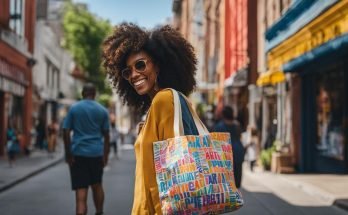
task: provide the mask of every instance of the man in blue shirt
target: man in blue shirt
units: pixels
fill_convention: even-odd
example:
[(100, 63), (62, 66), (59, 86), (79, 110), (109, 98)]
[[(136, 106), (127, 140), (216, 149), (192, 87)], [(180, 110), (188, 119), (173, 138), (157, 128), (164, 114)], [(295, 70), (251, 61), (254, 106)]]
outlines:
[[(91, 186), (97, 215), (103, 214), (104, 192), (102, 184), (103, 167), (107, 164), (109, 151), (109, 121), (108, 110), (94, 100), (96, 93), (96, 89), (93, 84), (89, 83), (84, 86), (82, 92), (83, 100), (80, 101), (71, 106), (63, 125), (64, 133), (65, 154), (66, 162), (69, 164), (71, 176), (72, 189), (76, 191), (76, 215), (83, 215), (87, 214), (87, 203), (88, 187)], [(73, 134), (71, 141), (71, 130)]]

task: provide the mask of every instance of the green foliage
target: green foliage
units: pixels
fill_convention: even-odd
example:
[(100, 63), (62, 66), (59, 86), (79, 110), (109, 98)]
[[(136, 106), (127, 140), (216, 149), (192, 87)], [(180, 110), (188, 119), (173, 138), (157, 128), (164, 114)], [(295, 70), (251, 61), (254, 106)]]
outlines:
[(102, 94), (98, 96), (97, 101), (105, 107), (108, 108), (111, 102), (112, 97), (108, 94)]
[(264, 168), (264, 169), (269, 170), (270, 170), (271, 165), (272, 153), (276, 151), (276, 147), (274, 144), (273, 146), (267, 149), (265, 149), (261, 150), (261, 154), (260, 157), (261, 163)]
[(274, 147), (275, 145), (275, 150), (278, 152), (280, 152), (282, 148), (284, 145), (280, 140), (275, 140), (273, 143)]
[(87, 72), (87, 81), (94, 83), (101, 93), (111, 93), (111, 91), (107, 84), (105, 84), (105, 79), (106, 75), (101, 66), (101, 45), (105, 37), (111, 32), (112, 28), (111, 24), (107, 21), (97, 17), (88, 11), (86, 8), (68, 1), (64, 11), (63, 21), (64, 39), (62, 42), (63, 47), (70, 51), (74, 58), (74, 59), (83, 70)]

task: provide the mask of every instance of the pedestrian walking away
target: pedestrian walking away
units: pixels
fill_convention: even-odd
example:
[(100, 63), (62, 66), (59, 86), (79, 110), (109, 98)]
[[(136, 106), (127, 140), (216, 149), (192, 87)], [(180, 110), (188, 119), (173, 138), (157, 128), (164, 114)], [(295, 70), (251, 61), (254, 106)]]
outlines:
[[(88, 82), (83, 88), (82, 93), (83, 100), (73, 104), (64, 120), (63, 128), (65, 149), (65, 157), (70, 169), (72, 189), (75, 191), (76, 197), (76, 215), (87, 215), (87, 204), (88, 188), (91, 187), (96, 211), (96, 215), (100, 215), (103, 214), (104, 192), (102, 184), (103, 168), (108, 163), (109, 143), (109, 115), (107, 110), (101, 105), (94, 100), (96, 93), (96, 89), (94, 85)], [(72, 139), (70, 137), (71, 130), (73, 134)]]
[(225, 106), (222, 111), (222, 120), (219, 121), (215, 126), (213, 130), (213, 131), (218, 132), (229, 132), (230, 134), (231, 141), (233, 154), (233, 165), (235, 180), (237, 188), (240, 188), (241, 184), (242, 174), (242, 163), (243, 165), (245, 151), (240, 139), (241, 135), (241, 129), (240, 125), (238, 121), (234, 119), (233, 110), (230, 106)]
[[(136, 158), (134, 198), (132, 212), (133, 215), (143, 215), (162, 214), (158, 188), (156, 178), (153, 149), (153, 142), (164, 140), (174, 137), (174, 130), (173, 126), (174, 118), (174, 101), (172, 91), (165, 88), (172, 88), (182, 93), (187, 96), (191, 93), (196, 85), (195, 77), (196, 63), (196, 59), (193, 48), (181, 35), (181, 34), (169, 26), (161, 26), (151, 31), (147, 31), (133, 24), (124, 23), (116, 27), (113, 34), (106, 39), (103, 45), (103, 64), (109, 75), (121, 98), (123, 98), (127, 105), (135, 107), (143, 112), (147, 114), (144, 124), (140, 127), (140, 131), (134, 145)], [(185, 135), (193, 134), (197, 136), (198, 132), (184, 98), (180, 94), (184, 131)]]
[(246, 159), (249, 163), (250, 171), (253, 172), (254, 168), (255, 165), (257, 160), (257, 156), (259, 152), (259, 147), (258, 141), (257, 130), (252, 126), (248, 126), (247, 132), (247, 136), (245, 141), (244, 148), (246, 148)]
[(47, 147), (48, 152), (52, 157), (52, 153), (55, 152), (56, 148), (58, 135), (59, 129), (58, 122), (57, 124), (57, 119), (53, 119), (51, 123), (49, 124), (47, 129), (48, 133), (48, 149)]
[(38, 122), (36, 126), (36, 147), (42, 150), (46, 147), (47, 147), (46, 140), (46, 131), (45, 122), (43, 118), (39, 118)]
[(16, 156), (20, 151), (20, 147), (18, 138), (18, 134), (16, 130), (10, 124), (7, 130), (7, 152), (8, 156), (9, 166), (12, 167), (14, 166), (16, 160)]
[(118, 158), (118, 148), (117, 144), (118, 144), (117, 142), (119, 135), (118, 129), (117, 129), (115, 121), (113, 121), (112, 123), (111, 121), (110, 136), (110, 147), (114, 148), (113, 149), (114, 154), (116, 158), (117, 160)]

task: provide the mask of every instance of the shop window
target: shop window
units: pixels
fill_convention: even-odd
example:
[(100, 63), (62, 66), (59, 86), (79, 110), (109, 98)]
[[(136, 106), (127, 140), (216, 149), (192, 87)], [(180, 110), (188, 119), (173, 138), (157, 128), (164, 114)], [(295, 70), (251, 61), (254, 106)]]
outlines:
[(8, 122), (17, 132), (22, 133), (23, 129), (23, 110), (24, 104), (23, 97), (13, 96), (15, 95), (9, 94), (8, 95), (8, 102), (7, 106), (8, 110), (7, 109), (8, 115)]
[(10, 0), (10, 13), (9, 28), (18, 35), (23, 36), (24, 36), (24, 6), (25, 0)]
[(343, 98), (345, 98), (344, 93), (344, 71), (329, 71), (318, 76), (317, 97), (317, 132), (318, 136), (317, 147), (316, 147), (320, 155), (342, 160), (344, 159), (344, 105)]
[(58, 68), (47, 58), (46, 59), (46, 86), (54, 89), (58, 89), (60, 85), (59, 78), (59, 73), (60, 73)]

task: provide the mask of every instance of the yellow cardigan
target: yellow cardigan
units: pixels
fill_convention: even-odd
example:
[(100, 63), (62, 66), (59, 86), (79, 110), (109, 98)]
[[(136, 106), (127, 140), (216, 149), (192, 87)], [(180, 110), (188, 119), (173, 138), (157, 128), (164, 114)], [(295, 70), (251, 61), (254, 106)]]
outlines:
[(147, 215), (162, 214), (161, 207), (156, 179), (153, 150), (153, 142), (174, 137), (173, 125), (174, 117), (174, 111), (173, 94), (168, 88), (157, 93), (153, 100), (149, 110), (147, 118), (143, 127), (139, 134), (135, 144), (136, 168), (135, 173), (135, 177), (134, 200), (133, 204), (132, 215)]

